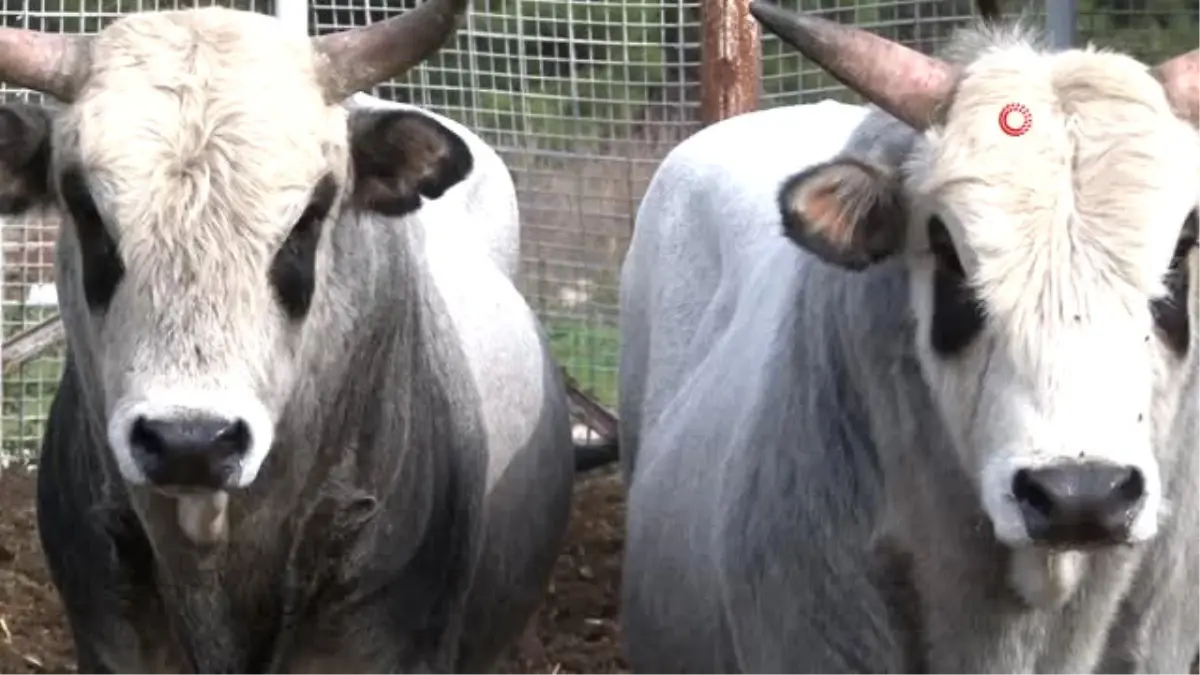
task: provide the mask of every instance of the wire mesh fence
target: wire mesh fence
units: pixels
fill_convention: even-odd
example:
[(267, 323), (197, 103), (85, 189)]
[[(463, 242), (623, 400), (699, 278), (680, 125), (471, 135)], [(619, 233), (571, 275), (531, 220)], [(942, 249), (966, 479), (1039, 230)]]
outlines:
[[(497, 148), (509, 166), (518, 189), (522, 219), (521, 290), (541, 317), (558, 360), (596, 400), (613, 407), (616, 397), (617, 281), (639, 201), (658, 162), (678, 142), (701, 127), (702, 0), (474, 0), (464, 28), (447, 48), (400, 80), (376, 87), (375, 96), (426, 106), (468, 126)], [(1196, 46), (1200, 11), (1195, 0), (1077, 0), (1076, 40), (1123, 49), (1150, 62)], [(5, 340), (56, 312), (51, 252), (58, 223), (34, 216), (3, 222), (2, 330)], [(841, 23), (853, 23), (932, 54), (973, 15), (973, 0), (777, 0), (788, 9), (819, 12)], [(61, 366), (59, 349), (4, 374), (0, 457), (27, 456), (35, 450)], [(67, 32), (93, 32), (129, 12), (195, 6), (191, 3), (130, 0), (0, 0), (0, 18), (5, 26)], [(762, 39), (761, 108), (831, 98), (854, 102), (858, 99), (772, 36)], [(316, 35), (375, 22), (411, 8), (417, 0), (312, 0), (308, 6), (309, 32)], [(1047, 7), (1061, 0), (1003, 3), (1009, 12), (1041, 26)], [(274, 10), (271, 0), (220, 0), (219, 4), (269, 13)], [(29, 93), (2, 89), (6, 97), (25, 98)]]
[[(699, 0), (605, 0), (584, 3), (559, 0), (477, 0), (455, 41), (403, 81), (378, 86), (374, 95), (429, 107), (466, 124), (499, 150), (509, 167), (517, 187), (522, 219), (522, 290), (541, 317), (559, 361), (586, 390), (607, 406), (616, 403), (616, 356), (617, 272), (631, 233), (635, 208), (655, 166), (672, 146), (698, 127)], [(359, 0), (317, 0), (310, 5), (310, 33), (317, 35), (384, 19), (417, 4), (412, 0), (381, 6)]]
[(1092, 42), (1098, 45), (1126, 52), (1149, 64), (1197, 48), (1200, 19), (1200, 4), (1193, 0), (1079, 0), (1076, 21), (1077, 43)]
[[(477, 0), (455, 41), (402, 80), (376, 87), (375, 96), (426, 106), (469, 126), (497, 148), (508, 164), (518, 188), (523, 222), (521, 288), (543, 321), (556, 357), (583, 388), (609, 407), (616, 403), (616, 274), (630, 235), (636, 205), (656, 164), (671, 147), (697, 128), (699, 38), (688, 26), (699, 26), (699, 0), (575, 3), (558, 0)], [(26, 221), (7, 223), (4, 234), (8, 271), (4, 335), (9, 336), (54, 312), (51, 260), (52, 242), (57, 223)], [(5, 378), (4, 449), (10, 454), (30, 453), (36, 445), (61, 364), (61, 353), (49, 354)], [(309, 4), (310, 34), (319, 35), (381, 20), (415, 7), (415, 0), (382, 3), (317, 0)], [(99, 12), (101, 6), (84, 5), (82, 12)], [(61, 28), (69, 31), (81, 25), (76, 21)], [(129, 4), (124, 11), (143, 9)]]
[[(969, 24), (977, 16), (975, 0), (899, 0), (870, 2), (851, 0), (778, 0), (777, 5), (796, 11), (812, 12), (839, 23), (852, 24), (904, 44), (927, 54), (935, 54), (945, 47), (955, 31)], [(861, 99), (778, 39), (769, 36), (763, 40), (762, 77), (762, 107), (808, 103), (830, 98), (850, 103), (863, 103)], [(1037, 26), (1043, 26), (1045, 15), (1045, 1), (1035, 0), (1022, 3), (1007, 3), (1005, 18), (1022, 20)]]

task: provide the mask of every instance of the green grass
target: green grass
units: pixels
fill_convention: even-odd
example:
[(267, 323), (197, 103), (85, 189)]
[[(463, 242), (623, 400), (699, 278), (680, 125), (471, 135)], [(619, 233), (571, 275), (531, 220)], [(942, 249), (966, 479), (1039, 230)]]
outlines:
[(559, 365), (563, 366), (584, 392), (589, 394), (606, 407), (615, 410), (617, 397), (618, 330), (615, 326), (575, 320), (544, 318), (542, 322), (549, 337), (552, 354)]
[(3, 387), (2, 427), (0, 427), (0, 459), (24, 460), (36, 455), (46, 417), (58, 383), (61, 361), (57, 353), (25, 363), (18, 371), (4, 376)]
[[(57, 387), (61, 365), (61, 348), (52, 350), (41, 357), (26, 363), (16, 371), (3, 375), (3, 398), (0, 402), (0, 464), (5, 460), (23, 461), (35, 456), (40, 443), (45, 418)], [(4, 307), (0, 322), (6, 339), (55, 315), (55, 307), (10, 305)]]

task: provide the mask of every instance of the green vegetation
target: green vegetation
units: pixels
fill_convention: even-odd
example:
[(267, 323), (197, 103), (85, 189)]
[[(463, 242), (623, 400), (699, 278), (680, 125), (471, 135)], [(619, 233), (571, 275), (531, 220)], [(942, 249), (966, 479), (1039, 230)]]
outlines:
[(1147, 63), (1156, 63), (1161, 60), (1197, 48), (1200, 4), (1193, 0), (1078, 0), (1079, 13), (1077, 43), (1082, 44), (1090, 41), (1099, 46), (1127, 52)]
[(7, 459), (22, 461), (30, 459), (36, 455), (42, 432), (42, 428), (60, 376), (61, 361), (57, 354), (34, 360), (22, 366), (19, 371), (3, 376), (3, 405), (0, 414), (0, 463)]
[[(473, 0), (469, 31), (460, 32), (453, 44), (383, 94), (445, 110), (489, 132), (501, 146), (530, 141), (535, 134), (539, 150), (571, 151), (580, 138), (613, 138), (633, 120), (657, 120), (682, 103), (693, 109), (699, 97), (700, 0)], [(1124, 50), (1151, 61), (1196, 47), (1200, 14), (1196, 0), (1078, 0), (1079, 40)], [(792, 10), (816, 11), (836, 21), (856, 24), (927, 51), (936, 51), (963, 21), (974, 14), (974, 0), (777, 0)], [(26, 0), (19, 12), (0, 14), (6, 26), (68, 32), (93, 31), (144, 4), (138, 0)], [(813, 68), (772, 36), (763, 41), (763, 90), (768, 106), (826, 97), (852, 98), (831, 79)], [(385, 19), (414, 6), (419, 0), (389, 0), (379, 5), (310, 3), (310, 25), (316, 34)], [(270, 12), (271, 0), (177, 0), (178, 6), (219, 4)], [(1014, 16), (1022, 11), (1038, 26), (1047, 0), (1001, 2)]]
[[(1127, 52), (1149, 64), (1196, 48), (1200, 33), (1200, 4), (1193, 0), (1077, 0), (1078, 11), (1076, 44), (1093, 43), (1098, 46)], [(828, 18), (843, 23), (851, 23), (929, 53), (936, 53), (964, 23), (964, 19), (975, 15), (975, 0), (774, 0), (791, 10), (820, 11)], [(766, 105), (784, 105), (833, 98), (849, 102), (860, 102), (830, 77), (807, 62), (776, 38), (768, 37), (763, 42), (763, 90)], [(1045, 24), (1044, 7), (1064, 0), (1001, 0), (1000, 5), (1012, 20), (1022, 16), (1027, 24), (1040, 28)]]
[[(658, 119), (655, 107), (699, 100), (697, 86), (699, 5), (697, 1), (663, 2), (656, 0), (474, 0), (468, 30), (460, 33), (454, 43), (396, 85), (384, 87), (380, 94), (397, 100), (423, 104), (459, 117), (502, 147), (529, 147), (536, 139), (536, 151), (576, 151), (579, 140), (622, 138), (631, 121)], [(317, 6), (309, 23), (320, 33), (343, 26), (363, 24), (366, 15), (361, 9), (329, 9)], [(375, 22), (415, 5), (417, 0), (392, 1), (386, 10), (371, 9), (370, 19)]]
[[(59, 350), (54, 350), (3, 376), (3, 397), (0, 401), (0, 464), (11, 459), (25, 460), (35, 454), (41, 435), (42, 426), (58, 382), (61, 363)], [(4, 329), (4, 337), (8, 338), (26, 328), (37, 324), (55, 314), (54, 308), (9, 306), (4, 308), (1, 324)]]
[(583, 389), (603, 405), (615, 411), (617, 398), (618, 330), (616, 326), (606, 325), (593, 325), (586, 321), (550, 318), (543, 321), (554, 358)]

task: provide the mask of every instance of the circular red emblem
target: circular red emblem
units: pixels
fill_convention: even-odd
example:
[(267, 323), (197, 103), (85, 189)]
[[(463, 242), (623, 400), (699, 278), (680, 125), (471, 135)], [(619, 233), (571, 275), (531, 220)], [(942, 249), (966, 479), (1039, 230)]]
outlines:
[(1006, 134), (1014, 137), (1023, 135), (1030, 129), (1032, 122), (1032, 117), (1028, 108), (1022, 104), (1014, 103), (1009, 103), (1001, 109), (998, 120), (1001, 130)]

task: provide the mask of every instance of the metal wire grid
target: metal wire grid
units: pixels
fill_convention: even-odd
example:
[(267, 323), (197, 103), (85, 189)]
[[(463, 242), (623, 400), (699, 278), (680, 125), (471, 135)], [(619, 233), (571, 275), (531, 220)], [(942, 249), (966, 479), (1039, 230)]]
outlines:
[[(974, 0), (776, 0), (777, 4), (795, 11), (810, 12), (842, 24), (851, 24), (901, 43), (927, 54), (935, 54), (945, 45), (955, 30), (966, 25), (977, 16)], [(761, 108), (814, 102), (829, 98), (849, 103), (864, 103), (861, 99), (773, 35), (765, 34), (762, 43), (763, 62)], [(1028, 20), (1041, 26), (1042, 2), (1025, 2)], [(1004, 3), (1007, 17), (1015, 17), (1020, 13), (1018, 3)]]
[[(549, 333), (556, 359), (584, 389), (609, 406), (616, 403), (617, 277), (632, 229), (636, 208), (656, 165), (671, 147), (699, 127), (700, 0), (474, 0), (464, 28), (453, 43), (401, 80), (376, 87), (375, 96), (422, 105), (464, 123), (499, 150), (509, 166), (517, 186), (522, 219), (522, 266), (520, 286)], [(362, 0), (315, 0), (310, 5), (310, 31), (321, 34), (387, 18), (415, 5), (414, 0), (384, 5)]]
[[(57, 313), (52, 257), (58, 222), (35, 213), (23, 217), (4, 220), (0, 229), (0, 246), (3, 256), (0, 302), (0, 335), (7, 339)], [(0, 24), (7, 27), (67, 33), (94, 33), (124, 14), (141, 11), (183, 8), (218, 4), (268, 13), (272, 11), (271, 0), (234, 0), (219, 3), (207, 0), (0, 0)], [(62, 364), (62, 348), (52, 351), (4, 376), (0, 402), (0, 463), (29, 458), (36, 450)], [(0, 99), (42, 101), (42, 96), (35, 92), (0, 86)]]
[(1200, 38), (1200, 3), (1194, 0), (1080, 0), (1077, 18), (1077, 44), (1084, 44), (1088, 42), (1129, 53), (1146, 63), (1156, 63), (1162, 60), (1196, 48)]

